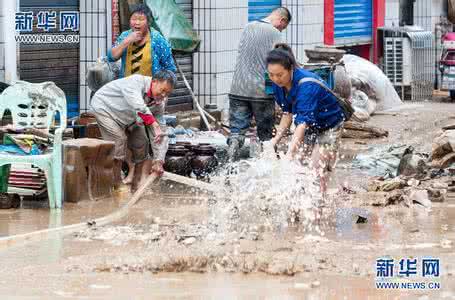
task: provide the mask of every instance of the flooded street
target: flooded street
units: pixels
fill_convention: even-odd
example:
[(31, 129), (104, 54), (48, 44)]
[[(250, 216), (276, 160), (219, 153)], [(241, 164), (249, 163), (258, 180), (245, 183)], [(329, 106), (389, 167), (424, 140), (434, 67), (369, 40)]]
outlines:
[[(210, 194), (164, 180), (151, 188), (129, 212), (127, 217), (107, 226), (95, 226), (63, 236), (55, 233), (40, 241), (0, 248), (0, 299), (269, 299), (455, 299), (455, 196), (449, 192), (444, 202), (432, 202), (430, 207), (397, 201), (382, 205), (367, 189), (374, 170), (355, 167), (354, 161), (361, 155), (402, 143), (422, 152), (430, 152), (433, 139), (442, 126), (455, 123), (455, 105), (448, 103), (427, 103), (406, 104), (401, 110), (376, 115), (367, 123), (390, 131), (388, 138), (375, 140), (343, 140), (342, 155), (329, 190), (330, 203), (316, 210), (306, 204), (315, 199), (299, 198), (300, 193), (308, 194), (311, 184), (302, 191), (285, 186), (285, 174), (279, 169), (270, 169), (278, 186), (268, 185), (266, 170), (258, 164), (249, 169), (258, 179), (237, 187), (243, 176), (232, 177), (228, 188), (222, 196)], [(47, 209), (26, 209), (0, 212), (0, 235), (9, 236), (45, 228), (83, 222), (108, 214), (129, 200), (126, 194), (113, 199), (65, 207), (61, 214), (52, 216)], [(377, 287), (377, 260), (385, 257), (393, 259), (398, 282), (420, 282), (431, 288), (385, 289)], [(439, 259), (439, 276), (422, 276), (423, 259)], [(399, 271), (407, 271), (398, 263), (403, 259), (417, 260), (416, 275), (407, 276)], [(449, 181), (454, 177), (444, 176), (427, 182), (433, 184), (436, 180)], [(215, 179), (211, 183), (220, 186), (225, 178)], [(291, 207), (303, 199), (306, 205)]]

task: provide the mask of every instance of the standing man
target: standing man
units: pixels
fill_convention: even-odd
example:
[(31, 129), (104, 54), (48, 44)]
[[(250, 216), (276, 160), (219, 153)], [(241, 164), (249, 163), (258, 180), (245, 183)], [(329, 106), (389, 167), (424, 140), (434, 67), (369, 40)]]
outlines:
[(275, 44), (283, 42), (283, 38), (281, 32), (287, 27), (291, 20), (291, 15), (288, 8), (280, 7), (273, 10), (271, 14), (262, 20), (254, 21), (247, 24), (241, 36), (234, 75), (229, 96), (230, 104), (229, 114), (230, 122), (230, 129), (231, 133), (228, 139), (230, 161), (234, 161), (238, 159), (239, 149), (243, 146), (245, 139), (245, 134), (250, 126), (253, 115), (256, 121), (259, 140), (266, 141), (272, 139), (272, 131), (274, 124), (274, 111), (275, 106), (271, 81), (266, 77), (266, 59), (268, 52), (272, 50)]
[(176, 68), (172, 55), (171, 46), (163, 36), (157, 31), (150, 27), (150, 23), (151, 14), (150, 10), (145, 4), (140, 4), (133, 7), (130, 17), (130, 30), (122, 32), (116, 41), (112, 49), (108, 51), (108, 61), (113, 62), (121, 58), (121, 68), (119, 78), (126, 77), (135, 74), (139, 74), (147, 76), (152, 76), (160, 70), (169, 70), (175, 72)]
[[(153, 78), (141, 75), (135, 75), (112, 81), (98, 90), (92, 98), (91, 105), (104, 140), (113, 141), (115, 145), (114, 162), (114, 180), (117, 187), (121, 184), (121, 166), (126, 157), (127, 148), (132, 152), (132, 160), (135, 165), (131, 191), (135, 191), (146, 178), (150, 169), (147, 163), (149, 156), (149, 144), (153, 151), (153, 157), (151, 171), (159, 175), (163, 174), (163, 166), (168, 146), (168, 138), (161, 133), (165, 131), (165, 123), (163, 119), (167, 97), (172, 91), (176, 83), (176, 76), (172, 71), (164, 70), (156, 73)], [(153, 129), (149, 132), (146, 127)]]

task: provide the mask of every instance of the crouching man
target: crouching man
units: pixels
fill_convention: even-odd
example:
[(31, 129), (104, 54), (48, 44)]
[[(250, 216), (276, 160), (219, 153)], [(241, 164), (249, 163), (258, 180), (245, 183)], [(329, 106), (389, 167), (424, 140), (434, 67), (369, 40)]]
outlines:
[[(104, 140), (115, 142), (114, 165), (114, 179), (116, 188), (121, 184), (121, 167), (126, 158), (127, 147), (131, 150), (135, 165), (132, 186), (131, 188), (133, 192), (142, 184), (151, 172), (161, 176), (163, 172), (163, 165), (168, 146), (168, 138), (163, 133), (165, 129), (164, 115), (166, 100), (172, 91), (176, 83), (176, 76), (172, 71), (161, 70), (152, 77), (140, 75), (134, 75), (113, 81), (105, 85), (95, 93), (91, 101), (91, 105)], [(153, 152), (153, 157), (151, 163), (149, 160), (150, 146)]]

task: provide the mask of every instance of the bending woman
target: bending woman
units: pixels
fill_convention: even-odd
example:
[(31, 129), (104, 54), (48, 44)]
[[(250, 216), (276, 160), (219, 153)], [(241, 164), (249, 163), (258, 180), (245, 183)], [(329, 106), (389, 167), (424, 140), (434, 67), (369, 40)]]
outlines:
[(311, 166), (316, 169), (323, 199), (326, 195), (328, 176), (336, 161), (340, 140), (342, 125), (345, 117), (336, 97), (316, 82), (301, 80), (305, 78), (311, 78), (325, 84), (320, 77), (300, 67), (297, 63), (290, 47), (285, 44), (278, 44), (268, 55), (266, 62), (269, 76), (273, 83), (274, 96), (277, 103), (283, 110), (283, 115), (276, 135), (271, 141), (274, 146), (278, 144), (294, 121), (296, 127), (287, 152), (287, 159), (301, 159), (311, 155)]

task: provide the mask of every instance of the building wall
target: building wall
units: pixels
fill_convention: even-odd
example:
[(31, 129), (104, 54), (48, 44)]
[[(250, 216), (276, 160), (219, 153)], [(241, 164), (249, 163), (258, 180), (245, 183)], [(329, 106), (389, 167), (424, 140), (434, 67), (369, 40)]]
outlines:
[(111, 47), (111, 30), (111, 0), (100, 0), (96, 1), (88, 0), (80, 0), (80, 96), (80, 111), (85, 112), (89, 107), (90, 94), (91, 92), (86, 83), (86, 72), (89, 65), (96, 61), (98, 57), (105, 56), (107, 52), (108, 47)]
[(307, 60), (304, 50), (313, 48), (315, 46), (324, 44), (324, 0), (283, 0), (281, 4), (289, 9), (293, 18), (291, 23), (284, 33), (286, 37), (286, 41), (291, 45), (298, 60), (298, 61), (303, 62)]
[(422, 27), (426, 30), (434, 32), (435, 26), (439, 21), (441, 16), (447, 16), (447, 0), (416, 0), (414, 7), (414, 24)]
[(4, 66), (5, 64), (4, 45), (5, 43), (3, 30), (4, 26), (4, 14), (3, 10), (4, 2), (0, 0), (0, 81), (5, 81), (5, 70)]
[(193, 67), (194, 79), (194, 87), (195, 93), (202, 105), (210, 103), (216, 103), (220, 109), (228, 106), (228, 102), (227, 95), (229, 91), (235, 66), (237, 51), (241, 33), (245, 25), (248, 21), (248, 0), (231, 0), (233, 1), (219, 0), (214, 1), (206, 0), (193, 0), (193, 24), (194, 28), (198, 33), (201, 39), (201, 45), (199, 51), (194, 54), (194, 63)]
[(385, 3), (385, 27), (398, 26), (399, 26), (399, 18), (400, 0), (386, 0)]
[[(194, 54), (194, 87), (195, 93), (202, 105), (209, 103), (217, 103), (219, 108), (227, 108), (229, 91), (234, 71), (238, 46), (243, 28), (248, 22), (248, 0), (218, 0), (214, 1), (204, 0), (194, 0), (193, 5), (194, 16), (193, 25), (202, 40), (200, 50)], [(299, 61), (306, 61), (304, 49), (323, 44), (324, 34), (324, 0), (282, 0), (282, 5), (290, 10), (293, 18), (291, 24), (283, 33), (285, 39), (293, 48)]]

